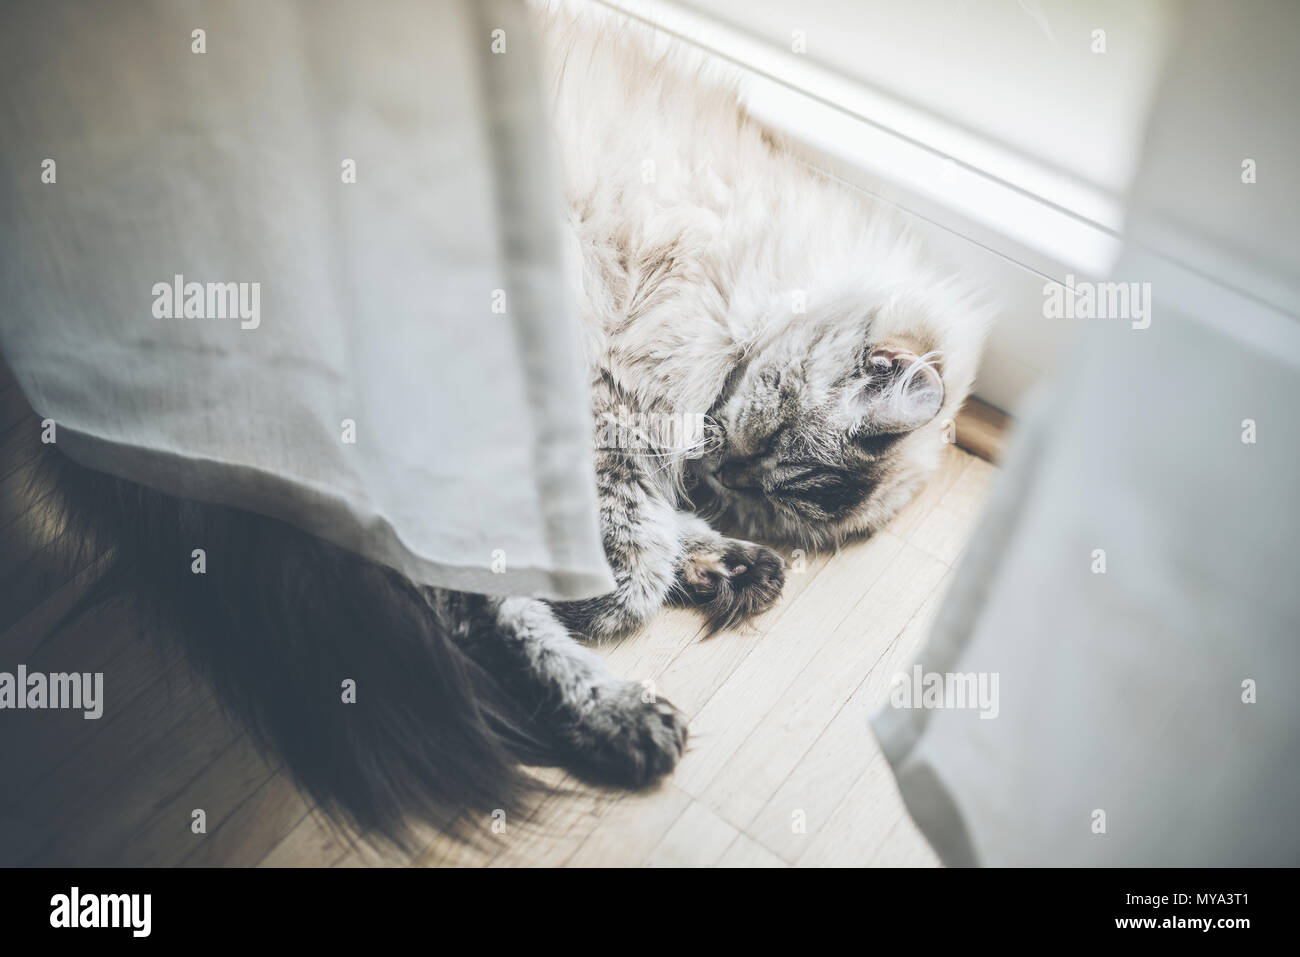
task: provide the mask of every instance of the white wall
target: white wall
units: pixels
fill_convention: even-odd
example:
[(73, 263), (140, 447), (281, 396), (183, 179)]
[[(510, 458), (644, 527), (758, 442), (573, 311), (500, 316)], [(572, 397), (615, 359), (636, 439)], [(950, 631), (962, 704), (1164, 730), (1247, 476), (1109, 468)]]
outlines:
[[(866, 3), (772, 0), (599, 0), (729, 60), (743, 72), (748, 106), (758, 118), (790, 135), (810, 162), (898, 207), (942, 256), (984, 282), (1000, 307), (976, 390), (982, 398), (1007, 410), (1066, 357), (1079, 330), (1074, 322), (1043, 318), (1044, 284), (1107, 275), (1118, 253), (1125, 199), (1174, 17), (1164, 0), (1111, 0), (1083, 5), (1062, 0), (917, 0)], [(1094, 29), (1105, 30), (1105, 53), (1094, 52)]]

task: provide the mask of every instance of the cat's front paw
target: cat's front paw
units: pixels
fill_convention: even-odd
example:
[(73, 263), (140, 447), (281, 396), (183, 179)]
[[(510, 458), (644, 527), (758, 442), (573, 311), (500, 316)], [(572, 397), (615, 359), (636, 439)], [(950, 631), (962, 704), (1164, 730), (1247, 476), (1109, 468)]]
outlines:
[(714, 547), (703, 547), (687, 552), (678, 571), (679, 589), (690, 601), (704, 610), (713, 631), (728, 627), (770, 608), (780, 596), (784, 581), (784, 562), (780, 555), (765, 546), (733, 539), (724, 539)]
[(610, 783), (628, 787), (641, 787), (672, 771), (684, 751), (688, 733), (686, 716), (669, 702), (637, 682), (621, 682), (615, 686), (594, 692), (589, 706), (571, 737), (582, 770), (589, 775)]

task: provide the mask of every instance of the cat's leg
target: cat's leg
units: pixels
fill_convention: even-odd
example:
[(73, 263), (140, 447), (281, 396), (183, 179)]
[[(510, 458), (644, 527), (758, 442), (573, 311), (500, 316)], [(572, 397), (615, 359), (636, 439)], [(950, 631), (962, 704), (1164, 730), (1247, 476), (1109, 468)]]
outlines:
[(618, 636), (638, 627), (667, 603), (699, 605), (705, 612), (714, 630), (736, 623), (769, 607), (779, 595), (784, 582), (783, 561), (774, 551), (763, 546), (724, 537), (694, 515), (677, 509), (646, 473), (636, 453), (626, 450), (598, 450), (596, 459), (603, 545), (617, 586), (613, 592), (590, 599), (555, 604), (560, 619), (576, 632), (597, 640)]
[(623, 635), (641, 625), (666, 604), (676, 585), (676, 570), (682, 554), (682, 535), (677, 511), (646, 475), (633, 453), (625, 450), (597, 450), (595, 460), (602, 543), (616, 586), (612, 592), (589, 599), (558, 603), (554, 606), (561, 620), (575, 632), (597, 641)]
[(687, 736), (687, 718), (669, 702), (656, 697), (650, 687), (614, 676), (598, 655), (576, 641), (545, 602), (527, 598), (486, 599), (491, 627), (469, 629), (460, 639), (466, 651), (503, 683), (554, 739), (572, 768), (603, 780), (626, 786), (640, 786), (671, 771), (683, 752)]

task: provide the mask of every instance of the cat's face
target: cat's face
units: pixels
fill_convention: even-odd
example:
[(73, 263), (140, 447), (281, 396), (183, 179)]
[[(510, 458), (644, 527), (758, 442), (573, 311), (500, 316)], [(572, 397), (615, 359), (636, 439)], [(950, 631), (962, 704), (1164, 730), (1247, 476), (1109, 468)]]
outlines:
[(695, 477), (702, 496), (724, 526), (732, 526), (745, 537), (815, 546), (833, 545), (851, 536), (877, 530), (909, 499), (937, 462), (944, 431), (936, 418), (945, 405), (945, 385), (940, 357), (916, 344), (894, 339), (845, 350), (843, 341), (824, 349), (821, 342), (797, 354), (779, 347), (760, 354), (745, 367), (729, 396), (714, 411), (714, 449), (696, 464)]

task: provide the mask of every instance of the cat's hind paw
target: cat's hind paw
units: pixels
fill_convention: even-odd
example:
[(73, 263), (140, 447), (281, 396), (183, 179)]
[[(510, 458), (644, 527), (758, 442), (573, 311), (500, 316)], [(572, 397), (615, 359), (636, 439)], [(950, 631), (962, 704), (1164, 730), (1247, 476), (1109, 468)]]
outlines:
[(784, 583), (784, 562), (780, 555), (765, 546), (733, 539), (724, 539), (714, 547), (703, 547), (688, 552), (678, 569), (678, 590), (684, 598), (704, 611), (714, 632), (734, 625), (771, 607), (780, 596)]
[(643, 787), (673, 770), (685, 749), (688, 733), (686, 716), (668, 701), (655, 696), (652, 690), (637, 682), (621, 682), (615, 687), (594, 691), (590, 705), (569, 736), (578, 753), (579, 771), (600, 781), (627, 787)]

